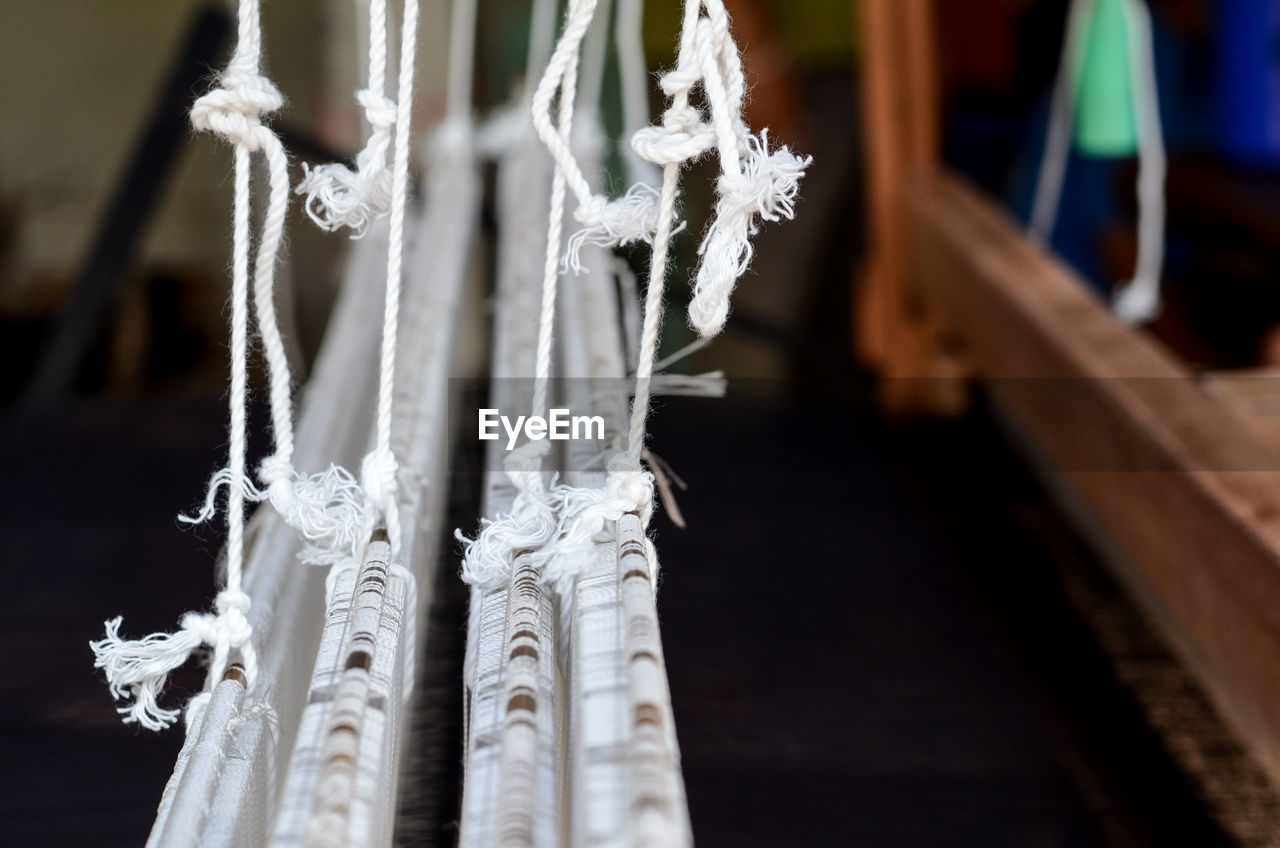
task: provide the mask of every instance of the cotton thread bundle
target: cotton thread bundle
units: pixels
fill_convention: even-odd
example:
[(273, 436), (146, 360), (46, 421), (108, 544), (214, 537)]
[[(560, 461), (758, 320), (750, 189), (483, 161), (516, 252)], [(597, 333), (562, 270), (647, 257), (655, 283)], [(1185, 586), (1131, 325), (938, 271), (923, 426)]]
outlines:
[(389, 213), (392, 197), (392, 175), (387, 158), (397, 120), (397, 104), (386, 96), (387, 30), (386, 0), (367, 0), (369, 11), (369, 62), (367, 87), (356, 93), (356, 100), (363, 108), (371, 131), (364, 147), (357, 156), (354, 171), (342, 163), (329, 163), (311, 169), (304, 165), (304, 178), (297, 188), (297, 193), (306, 196), (304, 208), (313, 222), (326, 231), (334, 231), (345, 227), (351, 229), (353, 239), (362, 237), (371, 222)]
[(375, 526), (386, 526), (394, 554), (400, 550), (400, 528), (396, 500), (398, 464), (390, 446), (396, 341), (403, 260), (404, 223), (407, 194), (410, 131), (418, 0), (406, 0), (404, 5), (400, 65), (400, 89), (396, 116), (386, 285), (379, 371), (376, 448), (363, 458), (359, 480), (336, 464), (321, 472), (304, 475), (293, 466), (294, 442), (292, 376), (277, 320), (274, 293), (274, 263), (288, 200), (288, 177), (282, 153), (279, 165), (272, 161), (270, 197), (254, 282), (255, 313), (268, 367), (272, 429), (276, 451), (261, 464), (259, 474), (272, 507), (307, 541), (300, 557), (308, 563), (325, 566), (357, 561)]
[[(480, 531), (473, 540), (458, 532), (454, 535), (464, 544), (462, 578), (471, 585), (490, 591), (508, 583), (517, 553), (524, 550), (540, 551), (556, 533), (555, 509), (551, 491), (543, 483), (542, 459), (550, 448), (549, 441), (531, 442), (508, 455), (505, 470), (518, 491), (511, 512), (492, 520), (482, 519)], [(568, 140), (571, 136), (580, 42), (591, 22), (596, 0), (574, 0), (567, 9), (565, 27), (531, 102), (535, 129), (541, 121), (550, 124), (550, 102), (558, 91), (558, 122), (552, 133), (568, 156)], [(555, 164), (552, 186), (536, 353), (532, 414), (541, 417), (547, 410), (547, 392), (552, 358), (555, 304), (560, 267), (560, 249), (568, 176), (554, 156)], [(580, 172), (576, 175), (586, 185)]]
[[(720, 0), (690, 0), (686, 5), (676, 69), (663, 77), (662, 86), (672, 99), (661, 126), (642, 129), (634, 135), (635, 153), (664, 169), (658, 204), (627, 451), (612, 458), (604, 490), (556, 486), (551, 493), (559, 518), (555, 538), (536, 556), (549, 580), (564, 586), (589, 563), (590, 545), (613, 521), (632, 513), (647, 527), (652, 515), (656, 478), (641, 466), (661, 323), (666, 264), (672, 235), (678, 231), (675, 221), (680, 166), (716, 147), (721, 163), (716, 217), (699, 251), (702, 257), (689, 312), (691, 322), (704, 338), (718, 334), (727, 319), (731, 292), (753, 256), (749, 238), (757, 232), (759, 220), (793, 219), (800, 180), (812, 158), (795, 156), (785, 147), (769, 152), (767, 129), (758, 138), (750, 133), (741, 117), (745, 86), (739, 54), (730, 34), (727, 14)], [(701, 84), (712, 114), (709, 125), (688, 101), (693, 87)]]
[(597, 4), (596, 0), (580, 0), (570, 5), (564, 29), (534, 95), (532, 103), (533, 124), (539, 138), (547, 148), (556, 164), (557, 178), (565, 182), (577, 201), (574, 217), (584, 227), (569, 240), (562, 266), (580, 273), (583, 269), (580, 256), (582, 247), (589, 244), (605, 247), (616, 247), (639, 242), (651, 242), (657, 225), (656, 193), (649, 187), (636, 186), (619, 199), (610, 200), (593, 192), (574, 156), (569, 142), (570, 134), (559, 132), (551, 117), (551, 105), (558, 95), (562, 125), (565, 114), (571, 114), (576, 72), (582, 41), (593, 20)]
[[(252, 601), (242, 589), (244, 541), (244, 501), (256, 491), (245, 475), (248, 305), (250, 222), (250, 155), (262, 151), (269, 162), (275, 187), (285, 158), (279, 139), (261, 123), (261, 116), (279, 108), (284, 101), (279, 92), (260, 72), (261, 38), (258, 0), (241, 0), (238, 9), (238, 42), (234, 56), (220, 79), (220, 86), (197, 100), (190, 113), (194, 127), (221, 135), (235, 146), (231, 347), (231, 387), (229, 395), (229, 463), (225, 473), (214, 474), (207, 503), (214, 498), (212, 490), (224, 485), (227, 490), (227, 582), (215, 601), (215, 614), (187, 613), (177, 634), (154, 633), (134, 641), (119, 638), (120, 617), (106, 623), (106, 638), (89, 644), (95, 655), (95, 667), (104, 669), (113, 696), (118, 700), (132, 699), (132, 704), (118, 708), (126, 723), (137, 723), (150, 730), (160, 730), (175, 722), (179, 711), (161, 708), (157, 702), (169, 675), (203, 644), (213, 648), (208, 680), (220, 681), (234, 652), (238, 653), (244, 669), (246, 689), (255, 685), (257, 663), (248, 616)], [(282, 231), (283, 211), (272, 207), (265, 218), (258, 258), (260, 272), (264, 261), (273, 266)], [(208, 690), (191, 702), (196, 709), (208, 698)]]

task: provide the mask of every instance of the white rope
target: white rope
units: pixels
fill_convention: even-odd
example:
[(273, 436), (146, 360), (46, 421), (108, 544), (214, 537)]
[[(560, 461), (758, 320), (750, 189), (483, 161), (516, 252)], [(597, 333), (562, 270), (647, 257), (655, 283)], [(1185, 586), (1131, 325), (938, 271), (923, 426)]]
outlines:
[(304, 163), (304, 176), (296, 192), (307, 197), (304, 206), (308, 215), (316, 225), (327, 231), (350, 228), (354, 239), (363, 236), (371, 222), (386, 215), (392, 202), (392, 172), (388, 169), (387, 156), (397, 118), (397, 104), (386, 96), (386, 77), (388, 32), (386, 0), (361, 0), (369, 6), (368, 86), (356, 93), (356, 100), (364, 109), (370, 132), (364, 148), (357, 156), (354, 171), (342, 163), (329, 163), (310, 169)]
[[(555, 510), (543, 479), (542, 458), (550, 448), (549, 441), (532, 441), (508, 455), (505, 470), (518, 490), (511, 511), (492, 520), (482, 518), (480, 533), (472, 540), (457, 532), (456, 537), (465, 544), (461, 575), (467, 583), (487, 591), (503, 586), (510, 577), (515, 551), (540, 551), (556, 531)], [(566, 14), (565, 26), (533, 98), (532, 109), (535, 128), (541, 123), (551, 127), (550, 134), (562, 150), (569, 152), (580, 44), (591, 23), (597, 0), (572, 0)], [(553, 152), (554, 167), (543, 274), (531, 415), (545, 416), (554, 337), (554, 320), (567, 183), (571, 181)], [(551, 102), (558, 99), (557, 122), (551, 125)], [(575, 163), (576, 178), (586, 184)]]
[(392, 198), (384, 314), (380, 360), (380, 376), (376, 425), (376, 447), (363, 461), (361, 478), (368, 504), (362, 535), (366, 539), (377, 521), (383, 523), (388, 532), (393, 558), (400, 550), (399, 512), (396, 499), (398, 463), (391, 446), (398, 323), (403, 273), (404, 227), (408, 197), (410, 141), (419, 5), (418, 0), (405, 0), (403, 8), (397, 119), (396, 125)]
[[(1163, 264), (1165, 215), (1164, 189), (1167, 166), (1159, 108), (1150, 12), (1143, 0), (1124, 0), (1121, 5), (1130, 39), (1130, 73), (1138, 133), (1139, 161), (1137, 184), (1138, 210), (1138, 254), (1133, 278), (1116, 290), (1112, 305), (1118, 317), (1129, 323), (1144, 323), (1154, 318), (1160, 311), (1160, 278)], [(1096, 0), (1073, 0), (1069, 9), (1063, 48), (1051, 103), (1046, 142), (1031, 213), (1028, 234), (1045, 246), (1051, 243), (1069, 161), (1078, 95), (1076, 91)]]
[[(562, 120), (565, 114), (566, 94), (572, 94), (570, 64), (576, 69), (583, 38), (592, 23), (597, 4), (595, 0), (579, 0), (569, 6), (564, 29), (533, 97), (532, 107), (534, 128), (555, 162), (557, 177), (573, 194), (578, 205), (574, 215), (584, 228), (570, 239), (565, 259), (565, 266), (581, 273), (580, 250), (586, 244), (608, 247), (622, 246), (640, 241), (651, 241), (656, 227), (656, 194), (651, 186), (637, 185), (616, 201), (594, 194), (572, 152), (568, 137), (559, 132), (551, 117), (551, 104), (558, 99)], [(559, 269), (559, 245), (557, 241), (556, 269)]]
[[(690, 320), (705, 338), (718, 334), (728, 316), (730, 292), (752, 259), (751, 239), (760, 222), (792, 218), (800, 180), (811, 159), (794, 155), (785, 147), (769, 152), (767, 130), (756, 137), (748, 131), (742, 118), (745, 83), (739, 53), (730, 35), (728, 17), (721, 0), (687, 0), (676, 69), (663, 77), (662, 87), (672, 100), (660, 126), (641, 129), (632, 139), (637, 155), (664, 169), (661, 190), (642, 184), (612, 203), (593, 196), (568, 144), (576, 62), (583, 37), (591, 23), (596, 0), (579, 0), (570, 6), (561, 36), (533, 100), (534, 126), (555, 163), (536, 373), (534, 415), (545, 412), (546, 375), (549, 368), (560, 231), (566, 185), (573, 191), (593, 222), (570, 240), (569, 267), (580, 268), (573, 244), (616, 244), (615, 236), (641, 219), (653, 247), (627, 449), (610, 460), (604, 489), (555, 485), (542, 497), (540, 474), (520, 482), (524, 523), (514, 514), (484, 525), (479, 538), (467, 546), (463, 577), (478, 585), (499, 586), (507, 579), (512, 551), (529, 548), (545, 583), (562, 586), (587, 562), (591, 539), (626, 513), (636, 513), (646, 527), (653, 512), (654, 476), (641, 466), (661, 323), (666, 267), (672, 235), (677, 232), (676, 209), (680, 166), (714, 148), (718, 151), (721, 168), (716, 216), (699, 250), (702, 258), (690, 308)], [(710, 111), (709, 123), (689, 101), (692, 89), (702, 85)], [(559, 94), (560, 126), (551, 127), (551, 101)], [(555, 533), (544, 541), (547, 513), (555, 517)], [(547, 441), (527, 444), (527, 451), (547, 450)]]
[(1076, 106), (1076, 88), (1088, 35), (1089, 22), (1095, 0), (1072, 0), (1069, 7), (1058, 73), (1051, 100), (1045, 147), (1034, 197), (1028, 231), (1033, 238), (1046, 245), (1051, 243), (1072, 145), (1072, 128)]
[(1150, 13), (1143, 0), (1129, 0), (1123, 4), (1132, 37), (1130, 55), (1131, 59), (1135, 109), (1137, 114), (1139, 149), (1139, 168), (1137, 182), (1138, 216), (1138, 247), (1134, 277), (1115, 292), (1113, 307), (1118, 317), (1130, 323), (1147, 323), (1160, 312), (1160, 281), (1164, 257), (1165, 197), (1164, 193), (1167, 164), (1158, 100), (1158, 90), (1152, 40), (1152, 23)]
[[(214, 683), (221, 680), (235, 651), (244, 669), (246, 688), (252, 688), (257, 674), (257, 659), (247, 615), (252, 603), (242, 588), (244, 543), (244, 501), (256, 491), (245, 475), (246, 434), (247, 346), (250, 230), (250, 181), (251, 153), (264, 153), (272, 179), (273, 192), (260, 239), (255, 279), (266, 266), (271, 274), (282, 235), (284, 210), (276, 201), (277, 188), (282, 179), (287, 202), (287, 162), (277, 136), (261, 123), (261, 116), (280, 108), (284, 98), (260, 72), (261, 38), (258, 0), (241, 0), (238, 10), (238, 41), (235, 53), (221, 77), (219, 87), (198, 99), (190, 111), (194, 127), (220, 134), (235, 146), (235, 191), (234, 195), (229, 463), (227, 469), (214, 476), (209, 492), (225, 484), (227, 491), (227, 573), (225, 586), (215, 599), (215, 614), (187, 613), (175, 634), (153, 633), (136, 641), (119, 638), (120, 617), (106, 622), (106, 639), (89, 643), (95, 655), (95, 666), (105, 671), (114, 698), (133, 702), (118, 708), (126, 723), (137, 723), (150, 730), (159, 730), (175, 722), (179, 711), (161, 708), (157, 701), (170, 672), (179, 667), (200, 644), (213, 647), (208, 679)], [(192, 705), (208, 697), (210, 685)]]
[[(380, 361), (375, 449), (363, 460), (359, 481), (347, 470), (336, 465), (316, 474), (301, 474), (294, 466), (291, 376), (276, 318), (271, 268), (259, 253), (259, 272), (255, 282), (256, 315), (270, 378), (271, 416), (276, 446), (274, 455), (264, 461), (259, 471), (272, 506), (308, 543), (302, 554), (303, 560), (323, 566), (356, 561), (376, 524), (385, 524), (395, 554), (400, 550), (399, 514), (395, 507), (397, 462), (390, 448), (390, 428), (401, 283), (411, 115), (414, 68), (418, 6), (417, 0), (405, 0), (403, 10), (398, 103), (396, 110), (387, 269)], [(282, 167), (272, 171), (272, 188), (267, 217), (269, 221), (278, 207), (280, 224), (287, 201), (287, 174)]]

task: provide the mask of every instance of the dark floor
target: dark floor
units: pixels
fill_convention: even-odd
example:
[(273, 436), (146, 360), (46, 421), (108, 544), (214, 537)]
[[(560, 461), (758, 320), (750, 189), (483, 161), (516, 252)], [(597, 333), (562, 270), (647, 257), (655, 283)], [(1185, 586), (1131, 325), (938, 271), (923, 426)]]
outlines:
[(1044, 500), (980, 413), (970, 422), (885, 428), (867, 407), (838, 410), (761, 408), (729, 402), (674, 401), (655, 420), (654, 448), (693, 483), (680, 502), (691, 528), (660, 527), (657, 543), (663, 566), (659, 603), (695, 833), (704, 846), (973, 846), (1228, 845), (1204, 813), (1066, 601), (1039, 543), (1017, 519), (1020, 506)]
[[(655, 415), (653, 445), (692, 485), (679, 499), (690, 529), (657, 523), (663, 573), (659, 601), (695, 833), (702, 846), (971, 846), (1225, 845), (1066, 603), (1036, 539), (1016, 519), (1018, 505), (1040, 497), (983, 420), (886, 429), (866, 404), (831, 410), (780, 407), (730, 400), (667, 400)], [(179, 529), (172, 515), (198, 498), (221, 443), (220, 404), (210, 401), (147, 407), (81, 408), (56, 420), (7, 423), (0, 445), (7, 476), (0, 528), (10, 590), (0, 596), (0, 743), (6, 753), (0, 787), (0, 831), (5, 845), (140, 845), (181, 740), (178, 730), (157, 735), (120, 727), (87, 648), (107, 616), (124, 613), (129, 633), (170, 627), (181, 612), (208, 602), (216, 538)], [(198, 687), (199, 672), (189, 668), (177, 685)]]

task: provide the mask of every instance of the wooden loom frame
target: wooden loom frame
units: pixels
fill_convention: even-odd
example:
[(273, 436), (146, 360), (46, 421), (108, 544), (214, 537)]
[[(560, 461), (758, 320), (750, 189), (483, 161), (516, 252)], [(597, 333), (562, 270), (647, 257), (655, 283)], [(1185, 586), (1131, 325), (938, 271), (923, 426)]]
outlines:
[(1142, 330), (1123, 325), (1061, 261), (1034, 244), (993, 201), (939, 165), (934, 0), (860, 0), (865, 134), (873, 255), (855, 311), (861, 355), (877, 366), (885, 379), (884, 403), (895, 412), (955, 410), (967, 369), (978, 377), (1075, 523), (1103, 554), (1127, 589), (1199, 679), (1218, 709), (1280, 786), (1280, 459), (1275, 426), (1236, 384), (1216, 376), (1200, 377)]

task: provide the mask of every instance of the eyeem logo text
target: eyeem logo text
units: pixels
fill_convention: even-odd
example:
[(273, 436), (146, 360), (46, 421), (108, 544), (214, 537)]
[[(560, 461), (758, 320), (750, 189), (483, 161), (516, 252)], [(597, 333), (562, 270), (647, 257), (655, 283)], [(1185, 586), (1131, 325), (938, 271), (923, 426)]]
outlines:
[(604, 439), (604, 419), (600, 416), (572, 416), (569, 409), (550, 409), (547, 417), (537, 416), (518, 416), (513, 423), (509, 417), (501, 414), (498, 409), (479, 409), (479, 440), (499, 440), (501, 436), (500, 430), (505, 432), (507, 441), (506, 450), (513, 450), (522, 432), (530, 441), (553, 440)]

